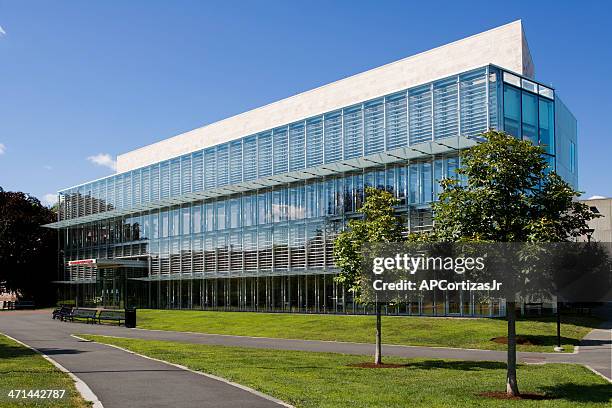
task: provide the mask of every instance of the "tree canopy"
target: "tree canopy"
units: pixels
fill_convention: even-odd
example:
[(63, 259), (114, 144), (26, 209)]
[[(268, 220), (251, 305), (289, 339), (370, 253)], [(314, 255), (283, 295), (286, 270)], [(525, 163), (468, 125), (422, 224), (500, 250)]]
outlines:
[[(433, 240), (446, 241), (524, 242), (561, 242), (583, 234), (589, 220), (598, 217), (586, 205), (575, 201), (581, 194), (549, 168), (544, 149), (529, 142), (517, 139), (502, 132), (490, 131), (482, 135), (485, 141), (461, 152), (462, 163), (457, 172), (459, 177), (442, 180), (443, 191), (438, 202), (433, 204), (434, 218), (434, 229), (428, 237)], [(519, 395), (516, 372), (515, 298), (506, 298), (506, 313), (508, 321), (508, 347), (507, 394)]]
[(367, 187), (365, 191), (366, 197), (363, 205), (357, 212), (363, 214), (363, 218), (349, 220), (347, 228), (339, 234), (334, 243), (334, 250), (335, 262), (340, 271), (336, 278), (337, 282), (345, 284), (348, 290), (352, 292), (358, 301), (366, 302), (369, 300), (360, 298), (361, 293), (362, 254), (362, 246), (366, 243), (380, 243), (399, 242), (403, 240), (404, 227), (400, 219), (395, 213), (394, 207), (399, 204), (399, 200), (388, 191)]
[[(457, 171), (459, 178), (449, 178), (442, 181), (443, 190), (438, 201), (432, 205), (434, 213), (434, 234), (436, 239), (444, 241), (477, 240), (496, 242), (560, 242), (583, 234), (588, 221), (597, 216), (584, 204), (575, 200), (581, 194), (548, 167), (544, 149), (500, 132), (490, 131), (483, 135), (486, 140), (461, 153), (462, 165)], [(464, 179), (466, 183), (461, 183), (459, 179)]]
[(55, 296), (55, 290), (50, 282), (57, 278), (57, 235), (53, 230), (41, 227), (45, 224), (50, 223), (56, 220), (56, 214), (50, 209), (41, 204), (39, 200), (22, 192), (6, 192), (0, 186), (0, 284), (6, 291), (14, 291), (22, 298), (35, 300), (37, 305), (43, 305), (51, 303)]

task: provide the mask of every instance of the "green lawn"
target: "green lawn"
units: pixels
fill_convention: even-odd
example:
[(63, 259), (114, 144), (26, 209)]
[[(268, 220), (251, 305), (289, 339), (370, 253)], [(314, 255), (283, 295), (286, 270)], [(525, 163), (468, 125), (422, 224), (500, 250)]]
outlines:
[[(181, 311), (158, 310), (138, 310), (137, 324), (139, 328), (249, 336), (373, 343), (375, 326), (375, 316), (282, 314), (238, 312)], [(384, 316), (382, 326), (384, 343), (393, 344), (505, 350), (505, 345), (492, 342), (491, 338), (507, 335), (507, 322), (502, 319), (471, 319), (427, 317)], [(532, 320), (518, 320), (517, 325), (517, 334), (527, 337), (534, 345), (519, 345), (518, 351), (540, 351), (551, 352), (556, 342), (556, 323), (554, 318), (541, 318)], [(567, 352), (571, 352), (580, 339), (600, 323), (592, 317), (565, 317), (562, 327), (562, 342)]]
[[(0, 334), (0, 407), (4, 408), (23, 407), (45, 407), (80, 408), (89, 407), (90, 403), (84, 401), (76, 389), (73, 381), (67, 374), (63, 373), (37, 353)], [(66, 390), (65, 395), (60, 399), (13, 399), (8, 396), (10, 390), (62, 390)]]
[(339, 354), (287, 351), (186, 344), (173, 342), (152, 341), (88, 335), (81, 335), (85, 338), (118, 346), (152, 357), (184, 365), (192, 369), (216, 375), (250, 387), (300, 407), (428, 407), (582, 407), (611, 406), (612, 385), (583, 367), (569, 364), (539, 365), (520, 365), (518, 370), (519, 386), (523, 393), (538, 393), (555, 398), (543, 401), (503, 401), (478, 396), (480, 392), (505, 390), (505, 364), (494, 362), (472, 362), (414, 359), (387, 358), (384, 362), (406, 364), (402, 368), (370, 369), (351, 367), (347, 365), (368, 361), (368, 357)]

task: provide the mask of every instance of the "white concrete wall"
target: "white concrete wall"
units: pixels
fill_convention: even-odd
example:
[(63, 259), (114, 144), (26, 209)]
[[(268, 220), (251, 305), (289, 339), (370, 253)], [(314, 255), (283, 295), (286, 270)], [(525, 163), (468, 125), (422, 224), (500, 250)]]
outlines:
[(117, 156), (117, 172), (123, 172), (231, 140), (257, 133), (269, 129), (408, 88), (489, 64), (493, 64), (524, 75), (533, 76), (534, 68), (522, 28), (522, 24), (519, 20), (467, 38), (382, 66), (223, 120)]
[[(612, 242), (612, 198), (604, 198), (600, 199), (595, 199), (579, 200), (587, 205), (596, 207), (602, 217), (592, 220), (588, 223), (590, 228), (594, 229), (592, 237), (592, 241), (599, 242)], [(584, 235), (579, 238), (580, 241), (587, 241), (587, 237)]]

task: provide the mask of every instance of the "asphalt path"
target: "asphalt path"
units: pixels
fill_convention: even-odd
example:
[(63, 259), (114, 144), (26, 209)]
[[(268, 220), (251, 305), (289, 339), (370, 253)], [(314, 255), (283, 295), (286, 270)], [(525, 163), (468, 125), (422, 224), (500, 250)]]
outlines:
[[(50, 311), (21, 311), (17, 312), (0, 312), (0, 331), (36, 349), (57, 362), (85, 382), (98, 398), (105, 408), (150, 408), (163, 407), (184, 408), (199, 407), (232, 408), (236, 407), (277, 408), (282, 405), (273, 401), (222, 381), (205, 376), (161, 362), (152, 360), (98, 343), (82, 341), (70, 335), (74, 333), (114, 334), (120, 327), (96, 326), (78, 323), (65, 323), (50, 319)], [(93, 327), (103, 330), (85, 330)]]

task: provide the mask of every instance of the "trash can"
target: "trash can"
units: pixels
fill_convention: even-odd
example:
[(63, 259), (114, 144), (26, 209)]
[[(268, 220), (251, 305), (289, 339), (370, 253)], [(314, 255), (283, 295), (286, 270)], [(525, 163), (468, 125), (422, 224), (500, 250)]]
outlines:
[(125, 311), (125, 327), (130, 328), (135, 328), (136, 326), (136, 308), (126, 308)]

